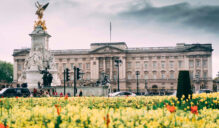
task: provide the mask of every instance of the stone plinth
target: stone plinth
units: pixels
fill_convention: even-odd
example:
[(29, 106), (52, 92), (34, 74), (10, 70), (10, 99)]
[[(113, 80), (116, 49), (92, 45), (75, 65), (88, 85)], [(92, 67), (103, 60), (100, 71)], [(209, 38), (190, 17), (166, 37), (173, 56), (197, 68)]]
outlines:
[(37, 26), (31, 34), (30, 33), (32, 43), (31, 44), (31, 49), (29, 55), (26, 57), (24, 65), (24, 69), (19, 79), (18, 80), (19, 83), (26, 83), (28, 84), (28, 88), (37, 88), (39, 81), (42, 85), (43, 81), (43, 78), (42, 80), (43, 74), (40, 73), (43, 70), (48, 69), (48, 72), (52, 74), (53, 78), (51, 85), (52, 86), (56, 86), (61, 85), (61, 83), (60, 79), (57, 74), (57, 69), (56, 69), (54, 56), (50, 53), (48, 46), (49, 38), (51, 37), (41, 26)]

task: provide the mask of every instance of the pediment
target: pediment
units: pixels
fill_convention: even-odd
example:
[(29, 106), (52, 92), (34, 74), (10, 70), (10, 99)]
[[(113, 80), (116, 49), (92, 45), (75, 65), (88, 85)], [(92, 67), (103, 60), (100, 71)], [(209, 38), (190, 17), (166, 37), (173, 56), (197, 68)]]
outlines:
[(206, 47), (201, 45), (196, 45), (192, 47), (191, 47), (185, 50), (189, 52), (190, 51), (212, 51), (214, 50), (210, 47)]
[(95, 49), (89, 53), (100, 53), (98, 54), (103, 53), (120, 53), (125, 51), (116, 47), (110, 46), (105, 46)]
[(14, 50), (13, 56), (26, 56), (28, 53), (29, 55), (30, 49), (21, 49), (19, 50)]

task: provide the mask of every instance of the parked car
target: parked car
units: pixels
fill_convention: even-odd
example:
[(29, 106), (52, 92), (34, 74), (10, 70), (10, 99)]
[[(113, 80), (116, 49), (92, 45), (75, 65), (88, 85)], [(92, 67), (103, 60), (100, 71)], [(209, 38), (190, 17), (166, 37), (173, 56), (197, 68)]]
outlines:
[(122, 91), (120, 92), (110, 93), (109, 96), (110, 97), (125, 96), (135, 96), (137, 95), (131, 92), (128, 92)]
[(3, 97), (1, 96), (6, 97), (17, 97), (15, 96), (22, 97), (29, 97), (30, 96), (30, 92), (28, 88), (5, 88), (1, 90), (0, 93), (0, 97)]
[(176, 96), (177, 92), (176, 90), (170, 95), (172, 96)]
[(212, 91), (208, 89), (202, 89), (198, 91), (196, 91), (197, 94), (204, 93), (211, 93)]

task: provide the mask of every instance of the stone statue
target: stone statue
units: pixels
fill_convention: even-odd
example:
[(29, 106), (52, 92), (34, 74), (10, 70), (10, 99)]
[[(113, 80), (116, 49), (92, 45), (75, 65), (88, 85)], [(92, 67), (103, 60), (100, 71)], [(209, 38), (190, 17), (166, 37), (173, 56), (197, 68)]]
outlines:
[(53, 78), (52, 74), (50, 73), (49, 72), (47, 80), (48, 84), (48, 86), (52, 86), (51, 85)]
[(43, 83), (44, 87), (48, 87), (49, 86), (50, 88), (53, 78), (52, 74), (48, 72), (47, 68), (44, 69), (46, 70), (42, 70), (41, 73), (42, 74), (43, 74), (42, 80), (43, 78)]
[(44, 5), (38, 3), (40, 2), (36, 2), (35, 5), (37, 8), (36, 15), (38, 15), (38, 19), (40, 20), (37, 21), (35, 21), (34, 29), (36, 29), (37, 26), (40, 26), (44, 29), (42, 30), (46, 30), (47, 29), (45, 24), (45, 20), (41, 20), (42, 19), (44, 10), (46, 9), (49, 4), (50, 3), (48, 3)]
[(46, 5), (39, 4), (38, 0), (35, 4), (36, 7), (38, 8), (36, 12), (36, 15), (38, 15), (38, 18), (41, 19), (42, 19), (44, 10), (46, 9), (49, 4), (50, 3), (44, 4)]

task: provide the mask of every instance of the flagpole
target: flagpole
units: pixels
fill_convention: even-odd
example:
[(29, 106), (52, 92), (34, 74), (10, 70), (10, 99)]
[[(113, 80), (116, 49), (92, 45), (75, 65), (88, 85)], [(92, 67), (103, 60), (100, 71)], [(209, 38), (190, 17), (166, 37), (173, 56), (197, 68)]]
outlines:
[(111, 29), (112, 31), (111, 21), (110, 23), (110, 43), (111, 41)]

